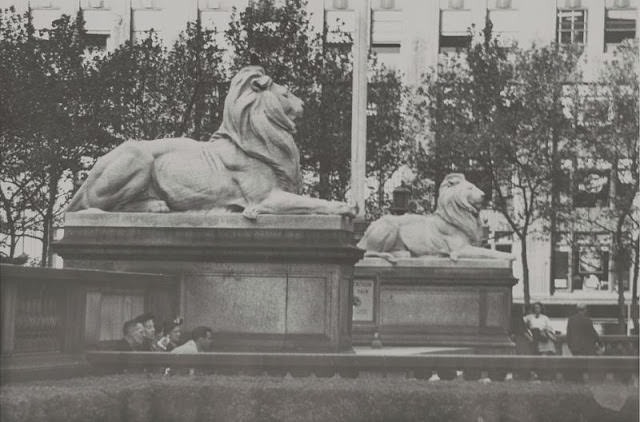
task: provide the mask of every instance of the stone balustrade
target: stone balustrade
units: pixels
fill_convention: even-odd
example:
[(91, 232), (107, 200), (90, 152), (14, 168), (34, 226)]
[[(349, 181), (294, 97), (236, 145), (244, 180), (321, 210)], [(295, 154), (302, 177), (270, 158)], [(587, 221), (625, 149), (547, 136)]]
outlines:
[(265, 374), (282, 376), (289, 374), (295, 377), (315, 376), (326, 377), (337, 375), (348, 378), (372, 376), (450, 380), (461, 377), (466, 380), (486, 380), (501, 381), (512, 378), (523, 379), (561, 380), (573, 382), (615, 380), (624, 383), (631, 382), (637, 376), (639, 365), (637, 357), (618, 356), (566, 357), (498, 355), (494, 356), (472, 355), (424, 355), (396, 356), (341, 354), (283, 353), (202, 353), (189, 355), (143, 352), (115, 352), (93, 351), (86, 354), (86, 358), (94, 368), (111, 372), (144, 370), (151, 371), (169, 368), (178, 372), (188, 370), (204, 373), (239, 374), (260, 375)]

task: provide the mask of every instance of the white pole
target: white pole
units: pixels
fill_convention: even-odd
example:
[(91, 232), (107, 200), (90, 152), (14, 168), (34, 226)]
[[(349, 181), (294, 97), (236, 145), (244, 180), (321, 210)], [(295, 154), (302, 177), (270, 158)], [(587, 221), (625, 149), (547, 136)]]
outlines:
[(367, 104), (367, 70), (369, 46), (370, 0), (352, 0), (354, 4), (355, 15), (355, 23), (353, 53), (353, 85), (352, 108), (351, 155), (351, 196), (358, 206), (359, 210), (356, 220), (363, 221), (365, 215), (366, 163), (366, 138), (367, 124), (366, 120)]

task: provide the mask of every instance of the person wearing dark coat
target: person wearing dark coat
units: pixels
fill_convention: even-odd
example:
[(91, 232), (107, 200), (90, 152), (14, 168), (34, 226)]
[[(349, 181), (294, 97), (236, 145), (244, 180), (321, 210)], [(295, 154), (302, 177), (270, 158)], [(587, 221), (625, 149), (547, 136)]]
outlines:
[(599, 337), (593, 326), (591, 319), (586, 314), (586, 304), (577, 304), (577, 313), (573, 315), (568, 319), (567, 326), (567, 342), (569, 349), (573, 355), (595, 355), (599, 344)]
[(143, 349), (144, 333), (144, 327), (140, 322), (133, 320), (125, 321), (123, 328), (123, 338), (117, 342), (113, 347), (112, 350), (117, 351), (139, 351)]

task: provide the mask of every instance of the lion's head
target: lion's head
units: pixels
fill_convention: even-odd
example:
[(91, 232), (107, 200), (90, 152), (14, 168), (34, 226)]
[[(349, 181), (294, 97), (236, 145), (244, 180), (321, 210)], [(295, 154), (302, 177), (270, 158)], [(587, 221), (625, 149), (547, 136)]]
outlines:
[(472, 244), (476, 245), (480, 243), (482, 232), (479, 217), (480, 209), (484, 201), (484, 192), (470, 182), (466, 180), (463, 174), (453, 173), (445, 177), (439, 188), (439, 193), (436, 214), (449, 223), (464, 231), (470, 239)]
[(249, 66), (244, 68), (232, 79), (224, 108), (222, 125), (213, 138), (220, 137), (228, 138), (248, 155), (269, 165), (277, 176), (280, 188), (289, 192), (298, 192), (301, 186), (301, 177), (299, 159), (299, 151), (293, 139), (296, 129), (295, 120), (302, 115), (303, 105), (301, 100), (289, 92), (287, 88), (272, 81), (261, 66)]

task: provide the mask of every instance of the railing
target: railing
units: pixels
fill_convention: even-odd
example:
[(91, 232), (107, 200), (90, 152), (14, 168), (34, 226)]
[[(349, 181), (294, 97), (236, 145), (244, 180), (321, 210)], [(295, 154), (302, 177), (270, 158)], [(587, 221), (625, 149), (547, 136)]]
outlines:
[[(620, 335), (602, 335), (600, 338), (600, 342), (604, 347), (603, 355), (608, 356), (638, 356), (639, 352), (639, 336), (635, 335), (634, 336)], [(563, 353), (563, 348), (566, 344), (566, 336), (562, 335), (557, 337), (556, 345), (557, 353), (562, 356)]]
[(393, 356), (366, 356), (350, 354), (220, 353), (177, 354), (144, 352), (96, 352), (87, 352), (86, 358), (94, 368), (110, 371), (160, 370), (167, 367), (177, 371), (189, 369), (205, 373), (242, 374), (258, 375), (265, 374), (284, 376), (288, 373), (295, 377), (315, 375), (319, 377), (330, 377), (338, 374), (343, 377), (353, 378), (372, 374), (384, 376), (394, 375), (420, 379), (432, 379), (451, 380), (460, 376), (467, 381), (480, 379), (502, 381), (509, 378), (508, 373), (515, 378), (524, 379), (536, 378), (546, 380), (582, 381), (586, 379), (597, 380), (607, 379), (629, 382), (638, 374), (639, 360), (634, 357), (562, 357), (528, 356), (436, 355)]

